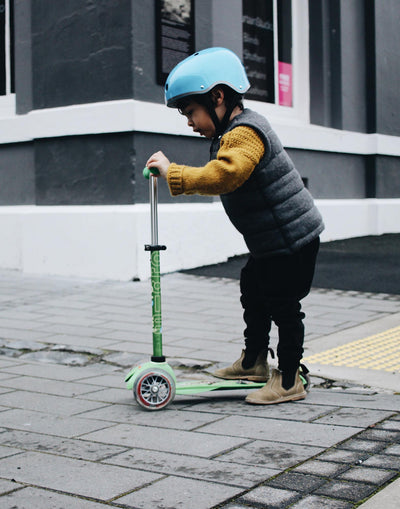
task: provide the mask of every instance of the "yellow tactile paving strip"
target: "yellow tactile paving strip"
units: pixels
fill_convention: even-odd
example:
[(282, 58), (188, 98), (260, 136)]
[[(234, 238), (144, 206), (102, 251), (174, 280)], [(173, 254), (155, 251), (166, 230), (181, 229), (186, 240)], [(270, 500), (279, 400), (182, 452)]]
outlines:
[(315, 364), (322, 364), (338, 366), (352, 367), (393, 372), (400, 372), (400, 326), (399, 326), (377, 334), (336, 347), (304, 358), (304, 363)]

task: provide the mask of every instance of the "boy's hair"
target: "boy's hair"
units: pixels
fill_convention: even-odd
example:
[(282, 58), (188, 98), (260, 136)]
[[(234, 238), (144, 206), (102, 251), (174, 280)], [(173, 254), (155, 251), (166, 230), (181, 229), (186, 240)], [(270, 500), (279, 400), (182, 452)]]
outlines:
[(220, 84), (215, 86), (212, 90), (204, 94), (195, 94), (184, 97), (177, 102), (178, 111), (182, 114), (183, 110), (192, 102), (195, 102), (204, 106), (209, 107), (212, 96), (212, 91), (219, 88), (223, 90), (224, 94), (224, 98), (226, 105), (230, 105), (232, 109), (237, 106), (242, 110), (244, 109), (243, 102), (243, 94), (239, 94), (230, 87), (224, 84)]

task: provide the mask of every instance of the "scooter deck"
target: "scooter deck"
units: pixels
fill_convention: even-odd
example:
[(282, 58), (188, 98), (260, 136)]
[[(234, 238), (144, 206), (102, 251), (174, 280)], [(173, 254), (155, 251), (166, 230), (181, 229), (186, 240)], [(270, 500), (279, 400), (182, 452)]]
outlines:
[(266, 382), (257, 382), (246, 380), (222, 380), (220, 381), (204, 380), (195, 381), (181, 382), (176, 383), (176, 394), (181, 395), (185, 395), (197, 394), (202, 392), (206, 392), (220, 390), (242, 390), (262, 388)]

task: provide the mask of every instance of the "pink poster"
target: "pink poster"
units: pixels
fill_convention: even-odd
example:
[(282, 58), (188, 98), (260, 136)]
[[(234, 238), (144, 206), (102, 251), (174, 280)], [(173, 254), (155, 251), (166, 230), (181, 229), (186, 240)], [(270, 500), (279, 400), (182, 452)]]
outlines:
[(278, 77), (279, 93), (279, 105), (292, 107), (292, 64), (283, 62), (278, 62), (278, 71), (279, 79)]

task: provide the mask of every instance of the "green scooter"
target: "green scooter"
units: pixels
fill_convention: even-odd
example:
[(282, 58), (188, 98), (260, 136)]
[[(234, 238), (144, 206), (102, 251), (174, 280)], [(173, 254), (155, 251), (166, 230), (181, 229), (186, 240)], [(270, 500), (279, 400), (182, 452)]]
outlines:
[[(244, 380), (217, 380), (213, 381), (205, 380), (182, 382), (177, 382), (173, 369), (167, 362), (162, 350), (161, 286), (160, 281), (160, 251), (165, 250), (167, 246), (159, 245), (158, 240), (158, 214), (157, 210), (158, 196), (157, 178), (158, 170), (154, 168), (150, 171), (146, 166), (143, 171), (144, 178), (149, 179), (149, 187), (151, 218), (151, 245), (145, 245), (145, 250), (150, 252), (151, 258), (151, 277), (152, 293), (153, 355), (150, 361), (135, 367), (125, 377), (126, 387), (133, 392), (134, 397), (139, 405), (148, 410), (159, 410), (166, 407), (174, 399), (175, 395), (192, 395), (210, 391), (256, 389), (264, 386), (266, 382), (256, 382)], [(302, 379), (307, 390), (309, 383), (308, 374), (303, 372)]]

